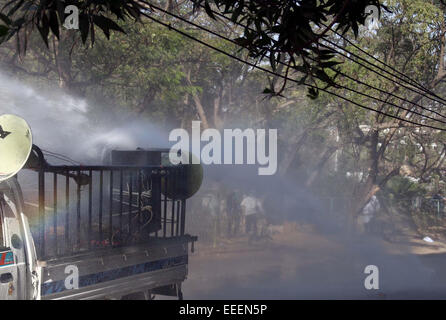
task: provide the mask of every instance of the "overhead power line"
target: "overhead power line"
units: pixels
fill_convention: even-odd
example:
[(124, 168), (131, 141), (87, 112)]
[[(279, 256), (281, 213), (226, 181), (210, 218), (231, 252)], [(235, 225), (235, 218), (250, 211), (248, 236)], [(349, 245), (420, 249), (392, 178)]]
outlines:
[[(339, 71), (332, 67), (329, 69), (331, 69), (343, 76), (359, 83), (377, 91), (387, 94), (402, 101), (409, 103), (434, 114), (446, 119), (446, 116), (434, 110), (425, 107), (415, 102), (411, 101), (393, 93), (386, 91), (351, 77)], [(339, 54), (349, 60), (386, 79), (399, 86), (402, 86), (414, 93), (419, 94), (443, 105), (446, 106), (445, 104), (435, 99), (433, 99), (420, 92), (416, 91), (409, 87), (403, 85), (390, 78), (379, 73), (375, 70), (353, 59), (346, 55), (335, 50)], [(212, 13), (215, 15), (225, 19), (241, 27), (246, 28), (252, 31), (257, 31), (240, 23), (234, 21), (230, 18), (221, 13), (211, 9)], [(429, 91), (407, 76), (393, 68), (389, 66), (388, 67), (412, 81), (420, 87), (419, 89), (424, 90), (428, 93), (432, 94), (446, 102), (445, 100), (437, 96)], [(344, 38), (344, 39), (363, 52), (377, 61), (386, 66), (386, 64), (373, 56), (354, 44), (348, 39)], [(342, 48), (346, 53), (354, 55), (355, 54), (346, 49)], [(373, 66), (378, 67), (366, 60), (362, 58), (361, 59)], [(277, 63), (287, 66), (287, 64), (277, 60)], [(333, 50), (333, 48), (326, 46), (324, 47)], [(310, 57), (306, 57), (314, 61), (317, 61)], [(337, 34), (338, 34), (335, 30), (331, 30)], [(165, 11), (165, 13), (170, 14), (169, 12)], [(199, 5), (203, 8), (205, 6)], [(389, 73), (390, 75), (394, 76), (393, 74)], [(276, 41), (273, 38), (272, 41)], [(430, 118), (436, 120), (438, 119)], [(431, 117), (425, 116), (429, 118)], [(343, 37), (342, 35), (339, 36)], [(381, 70), (385, 71), (384, 69)]]
[[(441, 123), (446, 125), (446, 121), (443, 121), (418, 112), (414, 110), (409, 109), (381, 99), (344, 86), (336, 85), (338, 88), (345, 89), (368, 98), (370, 98), (389, 105), (409, 112)], [(229, 42), (233, 43), (240, 46), (233, 40), (197, 24), (194, 23), (186, 19), (175, 14), (158, 7), (156, 5), (148, 4), (155, 9), (194, 26), (201, 29)], [(285, 79), (290, 81), (299, 82), (293, 79), (283, 76), (284, 80)], [(280, 75), (276, 73), (271, 71), (274, 75), (278, 76)], [(375, 109), (371, 108), (368, 110), (373, 110), (377, 112), (379, 111)], [(259, 67), (264, 71), (269, 70), (264, 68)], [(407, 121), (407, 119), (398, 118), (403, 121)], [(248, 62), (244, 60), (240, 61), (244, 63)], [(315, 85), (311, 87), (316, 88)], [(386, 112), (382, 114), (387, 114)]]
[[(382, 68), (374, 64), (354, 53), (344, 48), (329, 40), (323, 39), (328, 43), (340, 49), (354, 57), (369, 64), (370, 65), (388, 74), (409, 85), (414, 86), (406, 80), (398, 76), (393, 74)], [(442, 98), (435, 98), (428, 96), (429, 93), (425, 91), (425, 93), (416, 90), (404, 84), (395, 82), (394, 80), (370, 68), (366, 68), (369, 70), (380, 76), (401, 86), (411, 91), (424, 97), (437, 102), (441, 104), (445, 105), (446, 100)], [(336, 50), (335, 51), (339, 54), (352, 61), (364, 67), (364, 65), (353, 59), (347, 55)], [(334, 49), (324, 44), (320, 44), (320, 45), (333, 50)]]
[[(436, 94), (430, 90), (425, 87), (421, 84), (395, 68), (382, 61), (366, 51), (341, 34), (339, 33), (335, 30), (331, 29), (331, 31), (337, 35), (355, 48), (366, 55), (367, 56), (386, 67), (395, 72), (406, 78), (410, 81), (417, 87), (437, 98), (444, 100), (444, 99), (440, 97)], [(324, 23), (320, 23), (324, 26), (327, 27)]]
[[(427, 96), (424, 96), (438, 102), (446, 106), (446, 100), (429, 90), (413, 79), (389, 65), (375, 57), (355, 44), (351, 41), (342, 35), (337, 32), (336, 30), (330, 29), (333, 32), (357, 49), (373, 59), (374, 60), (404, 77), (408, 79), (411, 83), (401, 78), (374, 64), (363, 58), (358, 56), (358, 58), (362, 60), (384, 72), (399, 79), (404, 82), (415, 87), (420, 90), (435, 97), (443, 102), (431, 98)], [(215, 15), (225, 19), (243, 28), (247, 28), (252, 31), (257, 32), (253, 29), (236, 21), (234, 21), (230, 18), (221, 13), (211, 9), (209, 10)], [(340, 47), (340, 48), (349, 54), (354, 55), (354, 53), (344, 48)], [(405, 88), (419, 94), (421, 94), (418, 92), (409, 87)], [(205, 6), (200, 4), (199, 6), (206, 10)], [(346, 56), (346, 58), (354, 62), (354, 60)], [(328, 26), (321, 22), (322, 25), (328, 28)], [(276, 42), (274, 39), (270, 39), (274, 42)], [(327, 41), (326, 37), (322, 38)], [(338, 46), (334, 42), (333, 45)], [(333, 48), (327, 47), (328, 48), (333, 50)], [(390, 81), (394, 81), (391, 78)]]
[[(421, 109), (438, 115), (441, 117), (446, 119), (446, 116), (442, 114), (430, 109), (423, 106), (417, 103), (395, 94), (369, 84), (358, 79), (352, 77), (341, 71), (336, 69), (333, 67), (329, 67), (329, 69), (350, 80), (358, 83), (371, 89), (379, 92), (393, 97), (410, 104), (420, 108)], [(437, 121), (444, 122), (440, 120), (429, 116), (428, 115), (420, 114), (424, 117)], [(412, 108), (406, 111), (408, 111), (412, 112)], [(312, 58), (311, 58), (310, 59), (314, 61), (316, 60)], [(389, 101), (384, 103), (389, 104)], [(375, 97), (372, 98), (375, 99)], [(399, 107), (401, 106), (396, 106)]]
[[(274, 72), (272, 71), (240, 58), (221, 49), (207, 43), (173, 26), (169, 23), (164, 22), (153, 17), (143, 12), (141, 14), (146, 17), (155, 22), (188, 38), (201, 44), (211, 49), (227, 56), (242, 63), (246, 64), (256, 69), (260, 70), (278, 77), (292, 82), (299, 83), (299, 81)], [(363, 105), (343, 96), (323, 88), (319, 88), (311, 84), (303, 83), (303, 85), (311, 88), (320, 90), (329, 94), (335, 96), (367, 110), (375, 112), (386, 116), (392, 118), (399, 120), (403, 122), (409, 123), (416, 126), (429, 128), (442, 131), (446, 131), (446, 129), (439, 127), (429, 125), (420, 123), (406, 119), (401, 118)], [(147, 5), (154, 6), (152, 5), (147, 3)], [(212, 33), (214, 32), (208, 30)]]

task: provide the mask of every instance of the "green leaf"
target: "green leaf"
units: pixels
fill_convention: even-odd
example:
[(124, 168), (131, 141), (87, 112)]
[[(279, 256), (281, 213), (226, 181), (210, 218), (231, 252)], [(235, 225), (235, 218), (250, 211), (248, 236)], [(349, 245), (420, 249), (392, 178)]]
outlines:
[(50, 28), (49, 27), (49, 22), (48, 18), (45, 13), (42, 16), (41, 20), (37, 22), (37, 27), (40, 34), (43, 40), (47, 47), (48, 48), (49, 47), (48, 42), (48, 37)]
[(91, 44), (93, 45), (95, 41), (95, 30), (93, 26), (90, 31), (91, 37)]
[[(79, 29), (81, 34), (81, 38), (84, 45), (85, 44), (88, 37), (89, 29), (90, 25), (88, 17), (86, 14), (80, 14), (79, 17)], [(92, 42), (94, 42), (94, 39), (92, 39)], [(92, 28), (93, 30), (93, 25)]]
[(0, 25), (0, 37), (6, 36), (8, 34), (9, 30), (10, 29), (6, 26), (2, 25)]
[(313, 100), (317, 99), (317, 98), (319, 95), (319, 91), (312, 87), (311, 86), (308, 90), (307, 96), (311, 99)]
[(354, 33), (356, 39), (358, 37), (359, 29), (358, 24), (356, 22), (352, 22), (352, 29)]
[(56, 10), (58, 14), (59, 18), (59, 23), (63, 25), (65, 14), (64, 12), (65, 8), (65, 4), (64, 2), (60, 0), (56, 0)]
[(11, 25), (12, 22), (10, 18), (4, 14), (2, 13), (0, 13), (0, 19), (8, 25)]
[(25, 0), (20, 0), (14, 7), (10, 9), (7, 15), (10, 16), (11, 16), (23, 5), (24, 1)]
[(212, 10), (209, 5), (208, 0), (205, 0), (204, 4), (204, 8), (209, 17), (213, 19), (213, 20), (217, 20), (216, 19), (212, 11)]
[(271, 67), (274, 72), (276, 69), (276, 58), (272, 52), (269, 57)]
[(110, 36), (110, 30), (115, 30), (119, 32), (121, 32), (125, 34), (125, 31), (118, 25), (112, 20), (103, 16), (98, 15), (94, 15), (96, 16), (93, 16), (93, 22), (102, 30), (104, 34), (109, 40)]
[(56, 11), (50, 11), (50, 14), (49, 25), (53, 34), (55, 35), (58, 40), (59, 38), (59, 23)]

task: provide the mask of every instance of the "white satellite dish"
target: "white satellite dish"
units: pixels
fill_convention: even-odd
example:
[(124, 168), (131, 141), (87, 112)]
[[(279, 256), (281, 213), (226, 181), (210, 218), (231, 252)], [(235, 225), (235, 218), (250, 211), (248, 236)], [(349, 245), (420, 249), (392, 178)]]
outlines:
[(30, 127), (25, 120), (15, 115), (9, 114), (0, 115), (0, 182), (8, 179), (14, 176), (26, 163), (31, 152), (32, 146), (32, 135)]

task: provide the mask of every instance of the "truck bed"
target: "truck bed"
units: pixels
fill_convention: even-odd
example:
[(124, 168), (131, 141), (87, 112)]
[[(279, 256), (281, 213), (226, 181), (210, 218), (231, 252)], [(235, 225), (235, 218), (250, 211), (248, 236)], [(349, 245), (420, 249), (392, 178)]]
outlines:
[[(24, 192), (25, 212), (28, 218), (36, 250), (40, 276), (39, 295), (40, 299), (92, 299), (119, 298), (127, 294), (144, 292), (155, 290), (171, 293), (173, 288), (178, 291), (187, 274), (188, 252), (188, 243), (196, 241), (196, 237), (185, 234), (185, 199), (176, 199), (167, 189), (183, 179), (184, 173), (182, 167), (141, 166), (43, 166), (38, 173), (38, 195), (34, 192)], [(77, 272), (78, 287), (73, 288), (69, 281), (74, 277)]]
[[(74, 254), (106, 247), (128, 246), (146, 242), (150, 238), (176, 237), (185, 234), (185, 199), (168, 198), (166, 188), (170, 181), (181, 180), (180, 168), (103, 166), (79, 167), (56, 167), (52, 166), (43, 168), (38, 175), (39, 194), (32, 189), (29, 193), (24, 189), (25, 213), (28, 217), (39, 259), (45, 260), (55, 256), (59, 257), (70, 256)], [(73, 177), (81, 176), (87, 181), (86, 185), (77, 184)]]
[[(188, 243), (195, 240), (192, 236), (183, 236), (177, 238), (153, 240), (145, 245), (141, 245), (116, 248), (111, 248), (89, 253), (76, 255), (62, 259), (57, 259), (45, 261), (39, 261), (42, 283), (40, 287), (40, 293), (41, 299), (91, 299), (118, 298), (124, 294), (128, 294), (145, 290), (149, 290), (183, 282), (187, 275), (188, 251)], [(79, 289), (67, 289), (65, 282), (68, 275), (67, 270), (72, 270), (74, 265), (79, 271)]]

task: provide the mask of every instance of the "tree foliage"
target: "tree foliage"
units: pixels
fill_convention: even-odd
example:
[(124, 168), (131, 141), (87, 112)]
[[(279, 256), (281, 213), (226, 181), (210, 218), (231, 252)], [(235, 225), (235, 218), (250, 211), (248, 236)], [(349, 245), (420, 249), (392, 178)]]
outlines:
[[(344, 34), (351, 30), (356, 37), (360, 26), (367, 19), (366, 7), (372, 5), (380, 10), (385, 7), (377, 0), (325, 0), (321, 1), (311, 0), (292, 1), (286, 0), (275, 1), (239, 0), (191, 0), (196, 9), (203, 8), (210, 17), (215, 19), (215, 12), (212, 8), (229, 17), (234, 22), (243, 26), (243, 35), (234, 40), (249, 51), (251, 57), (260, 61), (267, 58), (273, 71), (277, 71), (277, 62), (286, 63), (285, 77), (289, 75), (291, 70), (302, 73), (299, 83), (311, 82), (314, 86), (309, 89), (309, 96), (315, 99), (318, 95), (318, 84), (312, 78), (320, 79), (327, 86), (335, 86), (336, 74), (327, 73), (327, 68), (340, 63), (332, 60), (337, 54), (335, 50), (320, 46), (320, 42), (332, 27)], [(92, 44), (95, 38), (95, 27), (99, 27), (109, 39), (111, 31), (124, 32), (116, 21), (130, 18), (139, 19), (143, 11), (146, 15), (151, 2), (132, 0), (10, 0), (3, 6), (0, 18), (4, 24), (0, 28), (1, 41), (7, 41), (14, 35), (24, 38), (24, 48), (26, 45), (27, 31), (36, 28), (47, 46), (50, 31), (58, 38), (65, 18), (64, 8), (70, 4), (79, 7), (79, 30), (84, 44), (90, 34)], [(263, 92), (278, 95), (284, 90), (271, 86)], [(150, 10), (150, 14), (155, 14), (157, 10)]]
[[(204, 126), (218, 129), (248, 125), (252, 127), (270, 127), (279, 129), (279, 173), (308, 187), (318, 188), (326, 194), (341, 193), (354, 199), (351, 211), (358, 213), (372, 195), (385, 193), (398, 176), (408, 177), (418, 185), (432, 185), (435, 179), (443, 180), (446, 150), (444, 133), (414, 125), (360, 108), (354, 104), (322, 93), (315, 101), (306, 98), (303, 87), (288, 84), (279, 77), (275, 78), (194, 42), (153, 22), (135, 23), (128, 19), (118, 19), (116, 29), (126, 32), (97, 33), (94, 47), (87, 47), (81, 43), (86, 40), (81, 31), (61, 29), (58, 36), (49, 29), (47, 47), (39, 32), (28, 32), (28, 51), (26, 56), (18, 56), (14, 41), (4, 42), (0, 48), (2, 68), (26, 78), (55, 83), (71, 92), (94, 101), (98, 114), (101, 104), (108, 113), (124, 109), (136, 117), (147, 117), (159, 123), (173, 122), (175, 126), (189, 127), (190, 120), (201, 120)], [(284, 74), (288, 65), (293, 79), (304, 74), (305, 81), (313, 81), (320, 87), (326, 87), (339, 71), (351, 78), (338, 74), (332, 90), (365, 106), (405, 119), (433, 125), (433, 120), (397, 107), (419, 110), (418, 104), (432, 111), (442, 112), (442, 105), (405, 88), (395, 76), (385, 80), (382, 72), (375, 73), (352, 61), (325, 50), (317, 40), (330, 40), (350, 52), (364, 57), (364, 53), (331, 31), (324, 34), (324, 24), (330, 25), (339, 13), (339, 3), (334, 1), (301, 1), (311, 7), (289, 9), (295, 2), (275, 1), (218, 1), (214, 2), (194, 1), (197, 10), (193, 13), (191, 2), (173, 9), (176, 13), (228, 36), (249, 49), (249, 55), (264, 67), (268, 61), (275, 72)], [(335, 22), (332, 27), (377, 58), (441, 95), (446, 79), (444, 60), (445, 9), (439, 1), (417, 0), (387, 0), (386, 4), (391, 13), (383, 10), (378, 31), (370, 32), (344, 21), (344, 28)], [(245, 59), (248, 52), (235, 45), (155, 10), (149, 12), (169, 24), (235, 56)], [(270, 93), (283, 95), (267, 99), (260, 93), (268, 83), (272, 87)], [(330, 3), (333, 7), (324, 7), (323, 15), (309, 15), (314, 9)], [(357, 8), (357, 26), (364, 21)], [(308, 25), (303, 20), (293, 9), (308, 17)], [(221, 20), (217, 13), (224, 14), (234, 20)], [(380, 88), (380, 93), (358, 81)], [(116, 20), (104, 7), (103, 15)], [(402, 101), (388, 94), (396, 94), (407, 100)], [(167, 8), (169, 3), (161, 1), (157, 4)], [(299, 31), (309, 27), (311, 35)], [(285, 16), (292, 20), (286, 29)], [(366, 97), (361, 94), (367, 94), (382, 100)], [(315, 41), (303, 47), (310, 39)], [(270, 53), (275, 57), (269, 61)]]
[[(197, 8), (203, 8), (210, 17), (216, 19), (216, 14), (212, 7), (216, 7), (218, 12), (231, 18), (234, 23), (243, 26), (243, 35), (235, 40), (243, 47), (248, 49), (251, 57), (260, 60), (267, 59), (273, 71), (277, 71), (278, 62), (283, 62), (287, 64), (285, 75), (289, 75), (290, 69), (303, 74), (299, 81), (302, 85), (313, 76), (322, 81), (326, 86), (335, 86), (336, 75), (328, 73), (326, 69), (341, 63), (333, 60), (337, 55), (336, 51), (319, 44), (332, 28), (342, 34), (352, 30), (356, 38), (358, 34), (360, 25), (364, 25), (367, 15), (366, 10), (367, 6), (375, 6), (380, 11), (387, 8), (377, 0), (334, 0), (316, 1), (312, 0), (298, 1), (262, 1), (250, 0), (246, 1), (232, 0), (192, 0)], [(317, 83), (315, 88), (309, 88), (309, 95), (313, 98), (318, 96)], [(281, 94), (272, 86), (267, 92), (273, 94)]]
[(0, 18), (4, 24), (0, 28), (0, 41), (3, 42), (7, 41), (14, 36), (21, 37), (25, 47), (29, 33), (36, 29), (40, 34), (42, 39), (48, 47), (48, 41), (50, 32), (59, 38), (64, 22), (68, 15), (65, 11), (65, 8), (71, 5), (76, 6), (79, 11), (79, 30), (84, 44), (90, 34), (93, 43), (95, 36), (95, 27), (100, 28), (108, 39), (111, 31), (124, 32), (122, 28), (118, 25), (117, 21), (121, 20), (123, 21), (129, 18), (135, 19), (139, 19), (142, 7), (135, 0), (22, 0), (8, 0), (1, 8)]

